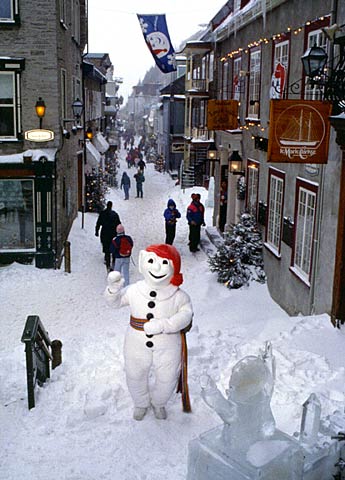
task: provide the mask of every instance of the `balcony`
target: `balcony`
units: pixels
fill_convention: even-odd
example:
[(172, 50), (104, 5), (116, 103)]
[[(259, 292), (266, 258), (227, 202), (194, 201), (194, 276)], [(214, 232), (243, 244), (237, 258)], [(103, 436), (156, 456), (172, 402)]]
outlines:
[(189, 79), (191, 80), (186, 80), (186, 93), (190, 95), (200, 95), (200, 94), (208, 96), (209, 85), (209, 81), (206, 79)]

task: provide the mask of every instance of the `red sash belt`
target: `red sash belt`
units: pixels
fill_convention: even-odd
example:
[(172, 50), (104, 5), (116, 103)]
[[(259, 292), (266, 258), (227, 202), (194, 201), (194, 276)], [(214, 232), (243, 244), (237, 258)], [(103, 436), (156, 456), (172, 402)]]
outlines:
[[(191, 412), (191, 408), (189, 394), (187, 375), (187, 359), (188, 361), (187, 349), (186, 334), (183, 330), (180, 332), (181, 336), (181, 369), (179, 377), (177, 389), (177, 393), (181, 393), (182, 397), (183, 411), (186, 412)], [(141, 319), (130, 316), (130, 324), (133, 329), (144, 331), (144, 324), (150, 320), (145, 319)]]

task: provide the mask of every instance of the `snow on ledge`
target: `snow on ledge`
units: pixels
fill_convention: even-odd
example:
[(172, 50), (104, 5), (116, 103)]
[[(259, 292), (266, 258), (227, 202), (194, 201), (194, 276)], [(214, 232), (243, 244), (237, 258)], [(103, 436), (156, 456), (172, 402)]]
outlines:
[(24, 163), (24, 156), (28, 157), (32, 154), (32, 161), (39, 161), (41, 157), (46, 157), (48, 161), (54, 162), (55, 156), (57, 149), (55, 148), (48, 148), (46, 149), (39, 149), (27, 150), (21, 153), (14, 154), (8, 155), (0, 155), (0, 164), (5, 164), (12, 163), (10, 164), (20, 163)]

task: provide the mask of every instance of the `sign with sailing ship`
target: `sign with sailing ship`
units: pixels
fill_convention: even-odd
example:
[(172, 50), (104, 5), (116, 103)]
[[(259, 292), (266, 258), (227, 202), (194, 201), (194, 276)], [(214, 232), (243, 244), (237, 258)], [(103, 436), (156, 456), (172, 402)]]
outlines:
[(331, 113), (332, 104), (328, 102), (319, 101), (289, 100), (271, 100), (270, 105), (270, 130), (268, 148), (268, 162), (291, 163), (309, 163), (318, 164), (327, 163), (330, 126), (329, 117)]

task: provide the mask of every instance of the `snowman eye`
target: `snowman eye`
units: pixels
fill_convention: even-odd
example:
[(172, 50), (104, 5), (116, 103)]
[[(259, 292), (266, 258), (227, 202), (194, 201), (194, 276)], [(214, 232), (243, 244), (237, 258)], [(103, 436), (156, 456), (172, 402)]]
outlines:
[(163, 260), (162, 264), (163, 263), (164, 264), (168, 264), (168, 261), (167, 260)]
[(153, 263), (153, 259), (149, 259), (148, 262), (149, 263), (153, 264), (151, 263)]

